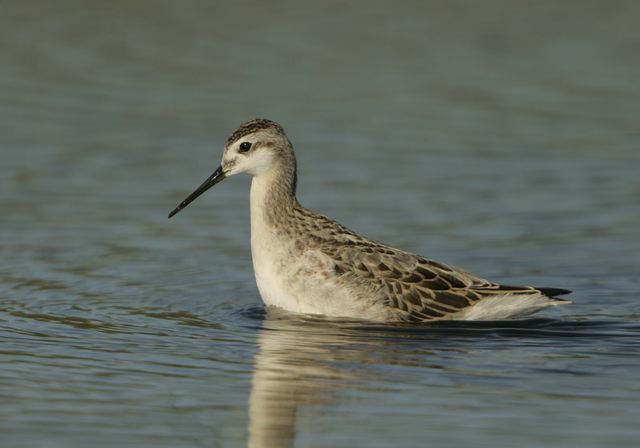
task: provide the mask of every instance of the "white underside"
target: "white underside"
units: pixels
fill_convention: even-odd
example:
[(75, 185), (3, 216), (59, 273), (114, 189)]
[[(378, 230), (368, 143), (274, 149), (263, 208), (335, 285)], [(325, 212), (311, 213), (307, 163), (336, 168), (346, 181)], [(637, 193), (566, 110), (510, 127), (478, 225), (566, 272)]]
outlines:
[[(571, 303), (570, 301), (554, 301), (542, 296), (525, 297), (510, 295), (503, 298), (490, 298), (484, 299), (462, 311), (447, 315), (436, 320), (453, 320), (476, 321), (505, 320), (525, 317), (536, 313), (549, 307)], [(372, 307), (365, 310), (361, 308), (356, 309), (343, 306), (330, 300), (320, 302), (323, 306), (304, 306), (307, 297), (303, 297), (302, 303), (287, 296), (276, 297), (263, 294), (263, 299), (266, 305), (276, 307), (290, 312), (313, 315), (320, 315), (328, 317), (387, 322), (399, 320), (392, 315), (379, 308)], [(309, 296), (313, 296), (313, 291), (309, 291)]]
[(391, 313), (381, 306), (376, 306), (377, 299), (373, 297), (355, 301), (350, 289), (326, 280), (333, 268), (333, 263), (325, 254), (312, 250), (302, 252), (292, 247), (295, 242), (284, 239), (271, 227), (265, 221), (264, 204), (270, 180), (267, 174), (253, 177), (250, 196), (251, 212), (251, 241), (252, 259), (257, 286), (265, 304), (283, 309), (290, 312), (338, 317), (386, 321), (390, 320)]
[(539, 294), (527, 296), (508, 294), (500, 297), (491, 297), (480, 300), (473, 305), (449, 317), (452, 319), (461, 320), (498, 320), (509, 319), (527, 316), (535, 313), (551, 306), (555, 306), (569, 302), (554, 300)]

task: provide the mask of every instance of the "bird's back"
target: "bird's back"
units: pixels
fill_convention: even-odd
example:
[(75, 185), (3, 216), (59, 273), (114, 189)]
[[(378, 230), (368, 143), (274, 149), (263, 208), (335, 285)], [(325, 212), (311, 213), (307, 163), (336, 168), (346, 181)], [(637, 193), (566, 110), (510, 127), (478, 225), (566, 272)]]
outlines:
[[(360, 301), (385, 310), (371, 314), (388, 316), (384, 320), (411, 321), (424, 321), (444, 319), (503, 319), (517, 317), (533, 313), (546, 307), (569, 302), (555, 297), (570, 291), (559, 289), (499, 285), (449, 265), (443, 264), (363, 237), (332, 220), (302, 207), (297, 207), (292, 217), (295, 243), (302, 260), (315, 260), (314, 270), (321, 266), (322, 281), (350, 292), (350, 300)], [(360, 316), (341, 316), (346, 317), (364, 317)]]

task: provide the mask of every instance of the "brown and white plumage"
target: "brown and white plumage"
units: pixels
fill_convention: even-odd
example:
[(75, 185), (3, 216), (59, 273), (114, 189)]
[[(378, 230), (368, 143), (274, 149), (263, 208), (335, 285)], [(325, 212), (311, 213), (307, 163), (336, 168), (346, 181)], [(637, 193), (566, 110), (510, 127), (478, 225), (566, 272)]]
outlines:
[(564, 289), (505, 286), (494, 283), (458, 269), (360, 236), (334, 221), (301, 206), (296, 199), (296, 163), (292, 146), (280, 125), (269, 120), (257, 119), (245, 123), (228, 138), (220, 168), (172, 212), (172, 216), (224, 177), (245, 171), (253, 176), (251, 191), (251, 237), (252, 255), (257, 284), (265, 304), (281, 307), (289, 311), (388, 322), (399, 321), (414, 322), (449, 319), (479, 320), (512, 318), (531, 314), (547, 307), (569, 302), (554, 296), (570, 293)]

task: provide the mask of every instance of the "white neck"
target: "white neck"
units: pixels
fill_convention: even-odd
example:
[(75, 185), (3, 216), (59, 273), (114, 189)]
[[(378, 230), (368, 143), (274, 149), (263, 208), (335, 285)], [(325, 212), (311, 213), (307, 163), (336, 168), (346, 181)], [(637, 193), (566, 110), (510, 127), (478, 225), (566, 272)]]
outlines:
[(281, 305), (278, 300), (286, 299), (288, 294), (282, 283), (283, 276), (281, 269), (288, 255), (287, 248), (291, 240), (288, 223), (288, 218), (297, 204), (294, 194), (295, 167), (291, 170), (286, 166), (279, 164), (273, 166), (268, 170), (253, 177), (250, 196), (251, 228), (251, 243), (252, 257), (257, 286), (266, 304)]
[(266, 225), (265, 209), (268, 202), (270, 187), (273, 183), (273, 175), (270, 171), (253, 177), (251, 182), (250, 197), (251, 232), (252, 242), (253, 243), (255, 231), (257, 230), (256, 225), (261, 227)]
[(261, 223), (265, 225), (275, 226), (284, 224), (286, 216), (297, 204), (295, 193), (296, 174), (295, 159), (290, 160), (284, 159), (274, 162), (269, 168), (254, 176), (252, 180), (250, 199), (252, 230), (254, 224)]

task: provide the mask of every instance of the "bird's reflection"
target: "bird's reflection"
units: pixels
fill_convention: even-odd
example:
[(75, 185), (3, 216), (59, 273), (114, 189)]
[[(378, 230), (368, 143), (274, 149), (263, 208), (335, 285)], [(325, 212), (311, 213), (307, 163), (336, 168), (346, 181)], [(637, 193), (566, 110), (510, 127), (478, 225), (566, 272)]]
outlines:
[(297, 439), (316, 430), (316, 422), (310, 422), (308, 416), (327, 416), (326, 409), (330, 408), (344, 396), (343, 390), (362, 391), (365, 401), (369, 392), (397, 394), (397, 385), (420, 385), (420, 391), (426, 396), (440, 396), (449, 387), (469, 384), (482, 386), (493, 381), (505, 382), (511, 379), (508, 374), (489, 368), (482, 362), (477, 366), (464, 362), (471, 352), (491, 348), (496, 336), (507, 338), (543, 338), (568, 336), (572, 338), (580, 334), (581, 327), (575, 323), (546, 319), (494, 322), (453, 322), (421, 326), (399, 325), (378, 326), (368, 323), (330, 321), (284, 315), (269, 309), (258, 335), (259, 350), (255, 356), (249, 414), (249, 447), (291, 447)]
[[(382, 337), (371, 331), (362, 332), (349, 325), (332, 322), (303, 320), (277, 314), (271, 310), (264, 321), (258, 337), (259, 350), (255, 357), (249, 413), (249, 447), (285, 447), (293, 445), (298, 431), (305, 422), (299, 421), (302, 409), (330, 405), (342, 388), (358, 388), (365, 384), (371, 384), (369, 380), (378, 379), (380, 373), (367, 367), (373, 364), (393, 364), (411, 362), (411, 358), (397, 352), (387, 334)], [(429, 353), (421, 350), (421, 356)]]
[(355, 377), (353, 372), (348, 373), (334, 365), (341, 352), (347, 350), (347, 345), (356, 345), (356, 342), (345, 340), (344, 336), (330, 328), (319, 329), (317, 325), (304, 326), (302, 322), (274, 316), (272, 312), (264, 322), (258, 338), (259, 351), (255, 358), (251, 393), (249, 405), (249, 447), (283, 447), (292, 446), (295, 439), (297, 418), (300, 407), (330, 402), (336, 387)]

